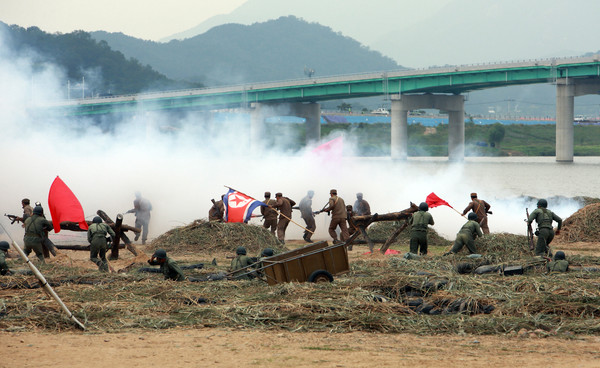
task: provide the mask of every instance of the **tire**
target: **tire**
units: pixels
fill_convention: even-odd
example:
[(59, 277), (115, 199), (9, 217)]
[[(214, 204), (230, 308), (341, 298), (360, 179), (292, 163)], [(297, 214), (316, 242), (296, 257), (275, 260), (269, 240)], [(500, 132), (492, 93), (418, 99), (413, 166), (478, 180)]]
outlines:
[(332, 274), (325, 270), (318, 270), (314, 271), (310, 276), (309, 275), (308, 282), (318, 283), (319, 282), (332, 282), (333, 278)]

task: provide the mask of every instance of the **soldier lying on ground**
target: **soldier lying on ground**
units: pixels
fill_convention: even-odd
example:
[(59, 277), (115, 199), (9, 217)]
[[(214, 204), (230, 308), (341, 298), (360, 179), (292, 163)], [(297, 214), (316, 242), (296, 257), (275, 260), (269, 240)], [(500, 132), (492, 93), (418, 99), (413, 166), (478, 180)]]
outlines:
[(164, 249), (157, 249), (152, 256), (152, 258), (147, 262), (151, 265), (159, 265), (162, 272), (166, 281), (168, 279), (176, 281), (182, 281), (186, 279), (181, 269), (178, 265), (177, 262), (168, 257)]
[(10, 247), (9, 243), (5, 241), (0, 241), (0, 275), (9, 275), (12, 273), (8, 267), (5, 259), (7, 254)]
[(565, 258), (565, 253), (562, 251), (557, 251), (554, 257), (554, 260), (549, 262), (547, 265), (547, 269), (548, 273), (552, 273), (567, 272), (569, 269), (569, 264), (567, 260)]
[(232, 260), (231, 265), (231, 270), (233, 279), (238, 280), (248, 280), (255, 277), (252, 273), (247, 273), (250, 271), (246, 268), (256, 262), (246, 255), (247, 253), (246, 248), (239, 246), (236, 251), (236, 257)]

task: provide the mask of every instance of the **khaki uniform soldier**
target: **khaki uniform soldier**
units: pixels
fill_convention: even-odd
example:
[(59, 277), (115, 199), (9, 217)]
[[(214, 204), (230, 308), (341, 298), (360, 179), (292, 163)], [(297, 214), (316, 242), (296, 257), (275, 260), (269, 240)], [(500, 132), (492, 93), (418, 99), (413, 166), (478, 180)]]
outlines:
[[(30, 200), (27, 198), (23, 198), (22, 201), (23, 215), (21, 219), (17, 219), (20, 221), (24, 223), (24, 222), (27, 218), (32, 216), (33, 214), (33, 209), (30, 205)], [(24, 228), (24, 224), (22, 225)]]
[(569, 268), (569, 264), (567, 260), (565, 258), (565, 254), (561, 251), (557, 251), (554, 257), (554, 260), (548, 263), (547, 265), (547, 269), (548, 273), (560, 273), (567, 272)]
[(30, 254), (33, 249), (40, 262), (45, 263), (42, 246), (46, 232), (53, 229), (51, 224), (43, 216), (43, 210), (41, 206), (36, 206), (33, 210), (33, 215), (25, 220), (24, 251), (26, 255)]
[(278, 213), (271, 207), (274, 207), (276, 203), (276, 200), (270, 198), (272, 193), (266, 191), (264, 195), (265, 199), (264, 202), (269, 207), (263, 206), (260, 207), (261, 214), (263, 215), (264, 220), (263, 227), (270, 230), (274, 236), (276, 231), (277, 225), (277, 219)]
[(247, 280), (251, 279), (250, 274), (243, 275), (251, 270), (245, 268), (253, 263), (251, 258), (247, 256), (247, 252), (245, 247), (238, 247), (236, 251), (236, 258), (233, 259), (231, 263), (231, 270), (233, 273), (233, 278), (237, 280)]
[(177, 262), (168, 257), (164, 249), (157, 249), (152, 256), (152, 258), (147, 262), (151, 265), (160, 265), (160, 269), (164, 276), (164, 280), (184, 281), (185, 277), (182, 271)]
[(87, 238), (90, 245), (90, 260), (96, 264), (100, 271), (107, 272), (109, 271), (108, 262), (106, 258), (106, 254), (108, 247), (106, 236), (109, 234), (113, 239), (116, 235), (112, 228), (106, 224), (102, 223), (102, 219), (98, 216), (93, 218), (93, 223), (88, 227)]
[(357, 216), (367, 215), (371, 215), (370, 207), (369, 203), (365, 200), (363, 198), (363, 193), (357, 193), (356, 195), (357, 199), (354, 204), (353, 209)]
[(427, 239), (428, 227), (430, 225), (434, 225), (434, 221), (432, 215), (428, 211), (428, 207), (427, 203), (423, 202), (419, 205), (419, 211), (413, 214), (409, 220), (411, 225), (410, 238), (410, 253), (418, 254), (420, 246), (420, 255), (427, 255), (428, 243)]
[(535, 256), (545, 256), (550, 254), (550, 250), (549, 245), (553, 239), (555, 234), (552, 225), (553, 221), (557, 222), (558, 225), (556, 235), (558, 235), (562, 226), (562, 219), (551, 211), (547, 209), (547, 201), (544, 199), (540, 199), (537, 204), (538, 208), (531, 213), (527, 221), (530, 226), (534, 219), (537, 223), (538, 229), (536, 232), (537, 238), (537, 242), (535, 250)]
[[(353, 207), (350, 205), (346, 205), (346, 209), (347, 217), (346, 216), (348, 231), (349, 235), (353, 235), (355, 231), (359, 231), (353, 223), (351, 219), (351, 218), (357, 214), (353, 211)], [(349, 250), (351, 250), (352, 249), (350, 245)]]
[(223, 201), (224, 195), (221, 195), (221, 200), (214, 202), (212, 207), (209, 210), (209, 221), (217, 221), (222, 222), (224, 217), (225, 209), (224, 203)]
[(483, 234), (480, 226), (477, 220), (477, 216), (474, 212), (470, 212), (468, 216), (468, 222), (462, 227), (458, 233), (454, 244), (450, 252), (443, 255), (455, 254), (459, 252), (465, 244), (467, 246), (469, 253), (473, 254), (477, 253), (477, 249), (475, 245), (475, 239), (478, 235), (480, 238)]
[(279, 218), (277, 224), (277, 237), (281, 244), (285, 244), (285, 232), (292, 216), (292, 206), (296, 204), (287, 197), (283, 197), (281, 192), (276, 193), (276, 203), (272, 208), (277, 208), (280, 212)]
[(312, 199), (314, 195), (314, 191), (309, 190), (306, 195), (299, 203), (299, 211), (300, 209), (302, 219), (306, 222), (306, 229), (311, 231), (304, 231), (303, 239), (307, 242), (312, 242), (311, 237), (316, 229), (316, 225), (314, 217), (314, 213), (312, 209)]
[(6, 262), (6, 256), (10, 247), (9, 243), (5, 241), (0, 241), (0, 275), (9, 275), (12, 273), (8, 267), (8, 266)]
[[(150, 212), (152, 208), (151, 202), (142, 197), (140, 192), (135, 193), (136, 198), (133, 203), (135, 207), (125, 213), (134, 213), (136, 218), (135, 223), (136, 228), (142, 229), (142, 244), (145, 244), (148, 236), (149, 229), (148, 229), (151, 216)], [(138, 232), (133, 240), (137, 241), (141, 235)]]
[(345, 202), (342, 198), (337, 196), (337, 190), (333, 188), (330, 192), (330, 197), (329, 202), (327, 208), (323, 209), (322, 212), (330, 212), (332, 217), (330, 225), (328, 230), (330, 235), (333, 239), (334, 243), (338, 242), (337, 235), (335, 231), (339, 225), (341, 233), (341, 240), (345, 242), (350, 236), (348, 231), (347, 224), (347, 215)]
[(488, 225), (488, 214), (491, 207), (486, 201), (477, 198), (477, 193), (471, 193), (471, 200), (472, 200), (469, 204), (464, 210), (462, 214), (464, 216), (467, 212), (472, 211), (476, 214), (479, 220), (478, 221), (482, 230), (485, 235), (490, 233)]

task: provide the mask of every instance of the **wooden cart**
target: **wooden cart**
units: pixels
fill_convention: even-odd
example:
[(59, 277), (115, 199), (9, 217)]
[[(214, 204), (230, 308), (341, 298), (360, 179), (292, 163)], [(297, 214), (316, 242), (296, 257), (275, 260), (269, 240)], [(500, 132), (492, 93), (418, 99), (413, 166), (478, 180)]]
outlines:
[(267, 258), (262, 261), (262, 266), (258, 270), (264, 274), (269, 285), (273, 285), (285, 282), (318, 282), (333, 281), (333, 275), (341, 274), (350, 270), (348, 258), (347, 243), (342, 243), (330, 245), (325, 241), (320, 241), (301, 248)]

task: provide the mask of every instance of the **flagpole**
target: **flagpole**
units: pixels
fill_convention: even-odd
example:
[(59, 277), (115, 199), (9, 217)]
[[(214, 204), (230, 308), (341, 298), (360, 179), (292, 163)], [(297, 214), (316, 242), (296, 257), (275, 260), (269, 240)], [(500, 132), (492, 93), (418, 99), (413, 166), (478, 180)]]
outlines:
[[(314, 234), (314, 232), (302, 226), (294, 221), (289, 217), (285, 215), (276, 209), (274, 209), (277, 213), (284, 217), (296, 225), (309, 232), (312, 234)], [(259, 201), (255, 198), (242, 192), (228, 186), (224, 185), (224, 187), (228, 188), (228, 189), (236, 191), (254, 200), (255, 200)]]

